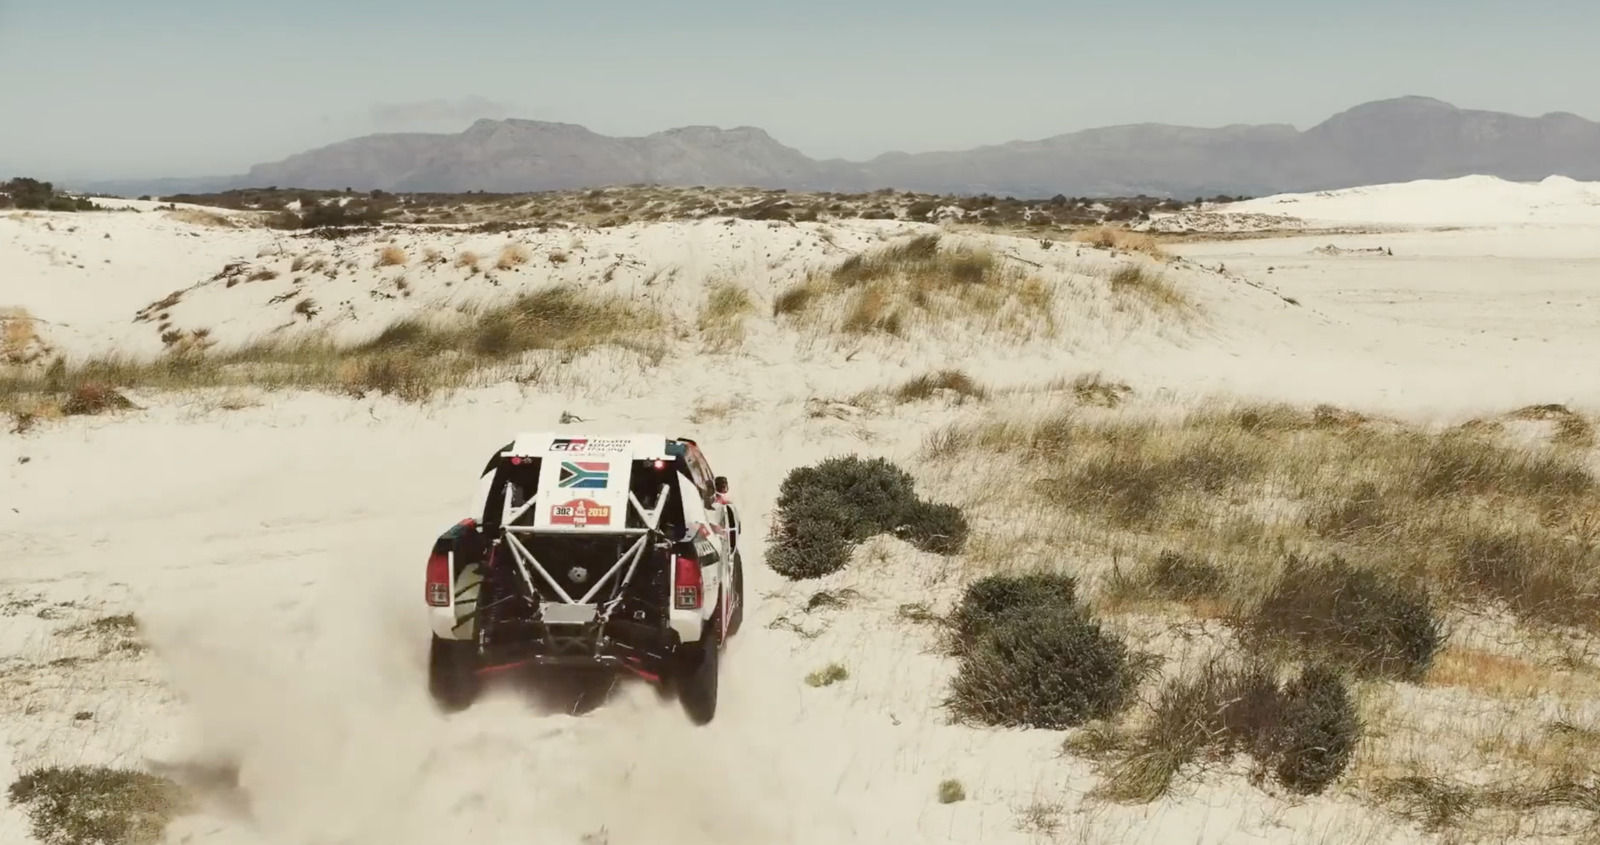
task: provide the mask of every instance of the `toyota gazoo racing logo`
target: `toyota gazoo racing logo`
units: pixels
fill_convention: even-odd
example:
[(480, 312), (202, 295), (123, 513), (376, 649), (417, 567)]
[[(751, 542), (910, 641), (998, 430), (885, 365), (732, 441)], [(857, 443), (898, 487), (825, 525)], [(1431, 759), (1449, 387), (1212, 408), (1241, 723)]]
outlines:
[(607, 526), (611, 524), (611, 507), (586, 499), (574, 499), (574, 500), (551, 506), (550, 521), (552, 525), (565, 525), (579, 527)]
[(600, 439), (582, 438), (556, 438), (548, 449), (553, 452), (625, 452), (632, 441), (625, 438), (604, 438)]

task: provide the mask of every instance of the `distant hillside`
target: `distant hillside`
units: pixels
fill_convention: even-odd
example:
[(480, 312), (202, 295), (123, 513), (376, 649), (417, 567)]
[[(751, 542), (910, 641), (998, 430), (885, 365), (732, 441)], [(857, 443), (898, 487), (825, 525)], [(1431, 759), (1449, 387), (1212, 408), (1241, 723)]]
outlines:
[(1116, 126), (954, 152), (888, 153), (864, 162), (813, 160), (755, 127), (680, 127), (642, 137), (609, 137), (572, 124), (519, 120), (480, 120), (460, 134), (383, 134), (356, 138), (253, 167), (246, 175), (184, 185), (190, 191), (264, 186), (426, 192), (519, 192), (644, 183), (672, 186), (732, 186), (828, 191), (864, 191), (887, 188), (933, 193), (1014, 195), (1027, 197), (1148, 195), (1187, 198), (1224, 194), (1259, 195), (1479, 174), (1529, 182), (1556, 174), (1582, 180), (1600, 179), (1600, 124), (1565, 112), (1533, 118), (1466, 109), (1426, 97), (1405, 97), (1357, 105), (1303, 132), (1283, 124), (1202, 128), (1149, 124)]

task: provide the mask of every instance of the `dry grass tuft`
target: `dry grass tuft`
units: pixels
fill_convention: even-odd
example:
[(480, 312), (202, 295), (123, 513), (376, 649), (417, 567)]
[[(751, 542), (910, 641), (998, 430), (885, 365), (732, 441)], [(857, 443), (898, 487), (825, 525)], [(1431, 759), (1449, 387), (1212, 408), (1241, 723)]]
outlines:
[(1027, 337), (1054, 331), (1052, 292), (1041, 282), (987, 250), (946, 245), (936, 232), (888, 244), (873, 251), (853, 255), (826, 273), (814, 273), (782, 292), (774, 302), (773, 314), (820, 330), (855, 335), (882, 334), (902, 337), (913, 325), (964, 322), (985, 333), (1004, 333)]
[(1174, 602), (1200, 606), (1209, 615), (1222, 615), (1232, 585), (1226, 571), (1212, 560), (1189, 553), (1167, 549), (1161, 551), (1149, 564), (1132, 572), (1115, 569), (1105, 585), (1105, 597), (1112, 607), (1117, 609), (1153, 602)]
[(1471, 648), (1452, 646), (1438, 654), (1424, 680), (1429, 685), (1461, 688), (1495, 698), (1530, 698), (1555, 691), (1562, 686), (1552, 670), (1524, 659)]
[(74, 386), (68, 393), (61, 406), (62, 414), (66, 416), (82, 416), (95, 415), (120, 410), (129, 410), (135, 407), (133, 403), (106, 383), (86, 382)]
[(940, 395), (953, 396), (958, 404), (970, 399), (981, 400), (987, 397), (988, 391), (961, 370), (946, 369), (914, 378), (898, 387), (894, 392), (895, 399), (902, 403), (924, 401)]
[(0, 309), (0, 365), (24, 365), (34, 363), (49, 353), (49, 349), (38, 334), (35, 318), (24, 308), (14, 307)]
[[(202, 344), (144, 362), (102, 357), (69, 365), (61, 359), (42, 372), (19, 368), (0, 370), (0, 410), (11, 412), (21, 430), (51, 416), (102, 412), (132, 406), (118, 391), (126, 387), (159, 390), (245, 386), (323, 390), (358, 396), (374, 391), (416, 402), (471, 383), (485, 370), (519, 366), (525, 353), (545, 350), (567, 357), (602, 347), (617, 347), (639, 352), (653, 365), (664, 355), (666, 322), (658, 312), (619, 297), (552, 288), (535, 291), (457, 319), (434, 322), (408, 318), (391, 325), (371, 340), (351, 346), (336, 345), (316, 335), (266, 341), (219, 353)], [(318, 310), (309, 298), (296, 308), (308, 317)]]
[(457, 255), (454, 263), (457, 268), (464, 269), (474, 272), (478, 271), (481, 260), (480, 256), (476, 253), (472, 251), (465, 251)]
[(403, 266), (409, 262), (409, 257), (403, 249), (395, 245), (387, 245), (380, 250), (374, 266), (378, 267)]
[(216, 212), (192, 208), (182, 208), (165, 211), (163, 217), (187, 224), (207, 227), (232, 229), (239, 228), (239, 224), (232, 219), (222, 214)]
[(698, 317), (698, 328), (709, 347), (718, 351), (738, 347), (746, 337), (745, 320), (756, 311), (754, 300), (748, 290), (732, 281), (719, 279), (709, 283), (705, 301), (701, 305)]
[(965, 800), (967, 796), (965, 789), (960, 781), (953, 779), (946, 779), (939, 784), (938, 791), (938, 801), (942, 804), (950, 804)]
[(817, 687), (824, 687), (849, 679), (848, 669), (838, 663), (831, 663), (821, 669), (809, 673), (805, 679), (808, 686)]
[[(1506, 825), (1516, 831), (1531, 814), (1555, 809), (1569, 815), (1565, 830), (1553, 829), (1544, 831), (1545, 837), (1581, 835), (1592, 832), (1600, 821), (1600, 790), (1591, 777), (1547, 776), (1532, 780), (1516, 778), (1485, 783), (1466, 782), (1429, 774), (1379, 779), (1373, 786), (1374, 797), (1399, 814), (1420, 823), (1427, 832), (1466, 830), (1482, 817), (1497, 815), (1510, 818)], [(1572, 814), (1582, 821), (1571, 821)]]
[(1154, 307), (1187, 313), (1196, 310), (1194, 303), (1187, 297), (1159, 271), (1139, 264), (1125, 264), (1110, 273), (1107, 280), (1114, 295), (1137, 298)]
[(1158, 241), (1149, 234), (1111, 226), (1101, 226), (1077, 231), (1070, 237), (1073, 241), (1090, 244), (1097, 247), (1141, 253), (1163, 261), (1170, 260), (1170, 256), (1162, 249)]
[(697, 425), (726, 422), (734, 417), (736, 413), (745, 408), (747, 403), (742, 397), (713, 402), (709, 402), (703, 399), (698, 400), (691, 410), (688, 418), (691, 423)]
[(1289, 792), (1304, 795), (1322, 793), (1347, 770), (1364, 731), (1347, 680), (1317, 663), (1307, 666), (1296, 677), (1280, 686), (1277, 669), (1270, 663), (1249, 656), (1232, 664), (1212, 660), (1190, 677), (1175, 679), (1164, 685), (1143, 724), (1134, 733), (1100, 733), (1104, 740), (1094, 751), (1107, 765), (1108, 778), (1095, 790), (1101, 798), (1145, 804), (1167, 794), (1175, 777), (1191, 763), (1220, 764), (1239, 752), (1252, 757), (1256, 765), (1255, 780), (1263, 780), (1269, 772)]
[(1588, 449), (1596, 446), (1596, 437), (1593, 424), (1580, 414), (1561, 404), (1544, 404), (1524, 407), (1516, 410), (1506, 416), (1511, 419), (1553, 422), (1555, 428), (1552, 441), (1558, 445), (1578, 449)]
[(1133, 392), (1132, 387), (1124, 383), (1106, 380), (1099, 372), (1082, 374), (1076, 377), (1067, 386), (1081, 404), (1111, 408), (1116, 407)]
[(529, 262), (531, 255), (527, 247), (518, 243), (511, 243), (503, 247), (499, 253), (495, 263), (496, 268), (502, 270), (509, 270)]
[(94, 766), (45, 767), (25, 774), (8, 787), (11, 801), (26, 811), (31, 821), (33, 837), (46, 845), (149, 845), (161, 841), (169, 821), (192, 808), (192, 799), (172, 780), (143, 772)]

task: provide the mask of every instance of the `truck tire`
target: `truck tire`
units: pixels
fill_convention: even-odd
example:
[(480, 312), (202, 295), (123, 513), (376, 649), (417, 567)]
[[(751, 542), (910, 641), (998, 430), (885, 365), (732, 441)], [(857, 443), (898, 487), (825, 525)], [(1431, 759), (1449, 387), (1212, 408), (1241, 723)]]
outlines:
[(742, 625), (745, 603), (745, 591), (741, 552), (736, 549), (733, 554), (733, 572), (732, 576), (733, 586), (732, 593), (734, 601), (734, 607), (730, 614), (728, 633), (729, 638), (736, 634)]
[(685, 646), (682, 653), (683, 664), (677, 675), (678, 696), (685, 713), (694, 725), (705, 725), (712, 721), (715, 715), (718, 697), (719, 663), (722, 636), (714, 621), (700, 642)]
[(433, 634), (430, 650), (429, 663), (429, 692), (439, 709), (445, 712), (455, 712), (466, 709), (474, 702), (480, 689), (480, 681), (475, 671), (477, 667), (477, 645), (475, 641), (456, 641), (443, 639)]

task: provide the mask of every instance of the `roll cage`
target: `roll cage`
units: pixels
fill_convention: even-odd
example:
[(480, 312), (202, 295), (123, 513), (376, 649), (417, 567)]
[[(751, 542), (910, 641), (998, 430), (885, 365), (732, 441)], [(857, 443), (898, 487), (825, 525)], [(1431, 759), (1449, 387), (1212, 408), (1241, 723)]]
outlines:
[[(537, 478), (541, 458), (511, 455), (508, 449), (491, 461), (492, 485), (485, 502), (483, 527), (491, 549), (491, 565), (508, 556), (531, 601), (537, 602), (537, 619), (548, 625), (606, 625), (627, 592), (642, 559), (653, 551), (664, 551), (687, 538), (675, 477), (680, 469), (672, 461), (657, 467), (649, 460), (635, 460), (632, 489), (627, 492), (627, 511), (621, 524), (597, 527), (578, 525), (531, 525), (526, 520), (535, 508), (557, 504), (549, 499), (552, 490), (538, 490), (533, 480)], [(591, 538), (634, 538), (620, 556), (579, 596), (568, 592), (523, 541), (529, 535), (564, 535)]]

